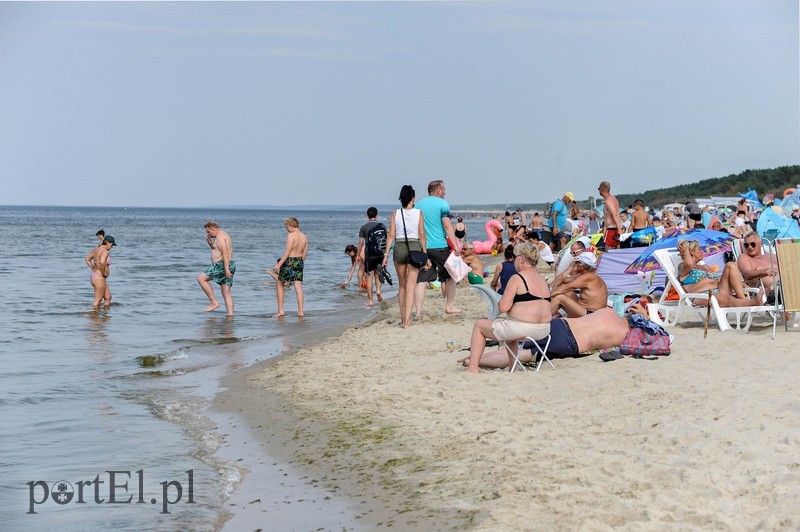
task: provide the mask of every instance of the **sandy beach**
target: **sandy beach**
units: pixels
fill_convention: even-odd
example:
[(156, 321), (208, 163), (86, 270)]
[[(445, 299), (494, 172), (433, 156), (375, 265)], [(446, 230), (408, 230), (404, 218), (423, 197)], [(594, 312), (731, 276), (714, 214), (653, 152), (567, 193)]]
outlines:
[[(545, 364), (539, 372), (484, 371), (472, 376), (455, 360), (468, 353), (447, 351), (446, 342), (455, 341), (457, 350), (467, 347), (473, 322), (487, 313), (483, 301), (465, 286), (459, 287), (456, 304), (466, 311), (460, 316), (443, 316), (444, 301), (437, 290), (428, 290), (424, 316), (408, 330), (400, 330), (397, 302), (385, 301), (377, 318), (327, 341), (234, 374), (227, 379), (228, 390), (217, 397), (216, 408), (242, 417), (264, 449), (306, 473), (308, 486), (348, 500), (363, 528), (513, 530), (574, 530), (797, 529), (800, 525), (800, 460), (795, 453), (800, 443), (800, 403), (795, 387), (799, 373), (796, 345), (800, 331), (779, 328), (775, 342), (771, 338), (771, 323), (761, 319), (748, 333), (710, 329), (706, 340), (699, 318), (669, 331), (675, 335), (672, 355), (654, 361), (630, 359), (602, 362), (597, 355), (555, 360), (555, 371)], [(268, 529), (270, 508), (250, 509), (247, 525)], [(337, 523), (320, 516), (320, 529)]]

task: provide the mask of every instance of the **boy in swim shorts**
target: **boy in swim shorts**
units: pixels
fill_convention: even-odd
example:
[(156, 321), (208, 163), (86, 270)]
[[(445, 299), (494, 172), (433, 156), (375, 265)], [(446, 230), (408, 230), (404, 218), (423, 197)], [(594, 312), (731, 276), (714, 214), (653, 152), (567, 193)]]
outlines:
[(283, 222), (288, 234), (285, 252), (273, 269), (278, 275), (278, 281), (276, 285), (276, 289), (278, 304), (278, 310), (276, 317), (284, 317), (284, 300), (285, 284), (292, 283), (297, 294), (298, 308), (298, 316), (304, 316), (303, 305), (304, 296), (302, 286), (304, 265), (308, 247), (308, 241), (306, 235), (299, 230), (299, 221), (294, 217), (289, 217)]

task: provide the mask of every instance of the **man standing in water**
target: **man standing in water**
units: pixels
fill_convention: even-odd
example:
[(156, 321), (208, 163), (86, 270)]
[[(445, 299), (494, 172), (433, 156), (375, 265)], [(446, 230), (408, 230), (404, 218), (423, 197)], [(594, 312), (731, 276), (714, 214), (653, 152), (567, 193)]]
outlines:
[(607, 181), (602, 181), (598, 187), (599, 194), (603, 197), (604, 201), (603, 209), (604, 217), (604, 236), (603, 240), (606, 249), (615, 249), (619, 247), (619, 237), (622, 226), (619, 205), (617, 198), (610, 193), (611, 184)]
[(278, 305), (278, 312), (276, 317), (284, 317), (284, 288), (286, 283), (293, 283), (297, 297), (298, 309), (298, 316), (303, 316), (303, 294), (302, 287), (304, 264), (307, 255), (308, 241), (306, 235), (299, 230), (299, 221), (294, 217), (289, 217), (285, 220), (284, 225), (288, 233), (285, 252), (273, 269), (278, 275), (276, 286)]
[(232, 316), (234, 312), (234, 306), (231, 291), (235, 266), (232, 249), (232, 240), (229, 234), (220, 228), (216, 222), (210, 221), (204, 225), (207, 236), (207, 242), (211, 249), (211, 266), (198, 276), (197, 280), (211, 304), (203, 311), (210, 312), (217, 309), (219, 305), (209, 281), (214, 280), (220, 287), (227, 311), (227, 315)]

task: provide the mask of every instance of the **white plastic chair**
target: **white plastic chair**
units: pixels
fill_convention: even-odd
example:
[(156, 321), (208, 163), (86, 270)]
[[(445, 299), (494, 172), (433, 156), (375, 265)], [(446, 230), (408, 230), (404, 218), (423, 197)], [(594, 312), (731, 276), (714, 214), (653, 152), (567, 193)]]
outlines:
[[(547, 355), (547, 351), (552, 337), (549, 334), (546, 338), (545, 346), (543, 347), (535, 340), (531, 337), (525, 337), (525, 340), (531, 341), (533, 345), (531, 352), (533, 356), (532, 360), (535, 365), (535, 371), (538, 372), (544, 360), (546, 360), (553, 369), (556, 369)], [(527, 371), (527, 369), (519, 360), (519, 355), (523, 347), (519, 345), (516, 355), (512, 350), (508, 344), (508, 341), (504, 341), (503, 345), (510, 356), (514, 358), (509, 371), (513, 373), (518, 365), (523, 371)], [(534, 352), (534, 347), (538, 351)]]
[[(685, 310), (692, 310), (698, 312), (703, 319), (708, 311), (705, 307), (694, 306), (696, 300), (707, 300), (720, 331), (724, 331), (734, 329), (748, 331), (752, 323), (753, 314), (757, 312), (767, 312), (773, 317), (773, 331), (777, 317), (776, 305), (765, 305), (738, 307), (721, 307), (716, 297), (712, 295), (709, 301), (708, 293), (687, 293), (678, 279), (678, 266), (681, 260), (680, 256), (675, 248), (654, 251), (653, 255), (665, 271), (668, 281), (661, 298), (657, 304), (648, 304), (647, 309), (651, 320), (662, 326), (675, 326)], [(677, 305), (666, 299), (670, 286), (674, 287), (679, 297)], [(757, 289), (748, 288), (744, 289), (751, 293), (758, 293)], [(730, 324), (729, 317), (734, 318), (735, 327)], [(659, 312), (665, 314), (665, 319), (660, 319)]]
[(486, 285), (476, 284), (469, 287), (482, 296), (487, 304), (488, 319), (492, 320), (498, 317), (500, 313), (499, 306), (499, 302), (502, 296), (490, 287)]

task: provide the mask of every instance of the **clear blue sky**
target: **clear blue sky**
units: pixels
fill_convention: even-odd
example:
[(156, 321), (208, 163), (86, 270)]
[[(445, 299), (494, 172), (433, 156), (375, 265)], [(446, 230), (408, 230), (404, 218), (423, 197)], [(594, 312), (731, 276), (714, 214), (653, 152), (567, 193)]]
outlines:
[(421, 198), (430, 179), (445, 179), (452, 204), (550, 201), (571, 189), (579, 199), (594, 193), (599, 180), (610, 180), (615, 192), (633, 192), (800, 161), (800, 103), (797, 0), (555, 0), (505, 3), (260, 3), (0, 3), (0, 204), (170, 206), (395, 203), (401, 184), (413, 184)]

